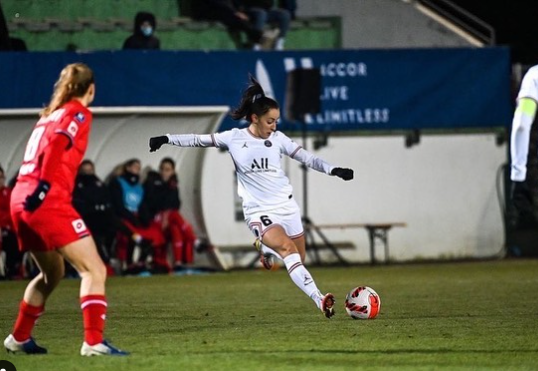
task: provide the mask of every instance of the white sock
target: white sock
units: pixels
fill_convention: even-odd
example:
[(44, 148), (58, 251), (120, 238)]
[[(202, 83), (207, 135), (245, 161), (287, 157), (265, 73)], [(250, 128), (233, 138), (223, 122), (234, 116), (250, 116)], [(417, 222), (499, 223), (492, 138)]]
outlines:
[(257, 51), (261, 50), (262, 49), (261, 44), (257, 43), (255, 45), (254, 43), (252, 50)]
[(286, 267), (291, 278), (296, 285), (307, 295), (314, 301), (319, 309), (322, 296), (315, 283), (311, 275), (308, 271), (304, 266), (301, 260), (299, 253), (294, 253), (289, 255), (283, 259)]
[(284, 38), (278, 38), (276, 41), (275, 46), (275, 50), (284, 50), (284, 46), (285, 40)]

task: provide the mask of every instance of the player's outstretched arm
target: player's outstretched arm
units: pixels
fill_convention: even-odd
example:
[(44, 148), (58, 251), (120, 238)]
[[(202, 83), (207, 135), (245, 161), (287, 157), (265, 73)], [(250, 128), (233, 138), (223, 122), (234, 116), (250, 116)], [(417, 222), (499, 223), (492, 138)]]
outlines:
[(149, 141), (150, 152), (154, 152), (161, 148), (162, 145), (170, 143), (169, 142), (169, 140), (168, 136), (158, 136), (156, 137), (151, 137)]
[(332, 169), (331, 174), (331, 175), (336, 176), (346, 181), (352, 180), (354, 176), (354, 171), (352, 170), (353, 169), (336, 167)]

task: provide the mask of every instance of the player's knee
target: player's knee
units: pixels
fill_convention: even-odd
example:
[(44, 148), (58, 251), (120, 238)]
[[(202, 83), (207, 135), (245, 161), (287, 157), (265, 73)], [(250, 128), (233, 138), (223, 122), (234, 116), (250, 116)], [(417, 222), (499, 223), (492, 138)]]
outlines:
[(280, 253), (282, 257), (285, 257), (289, 255), (294, 253), (298, 253), (298, 252), (297, 248), (293, 242), (293, 241), (290, 240), (285, 243), (282, 246), (280, 250)]
[(63, 278), (65, 274), (65, 271), (63, 266), (61, 266), (56, 269), (47, 271), (41, 273), (42, 275), (42, 280), (46, 288), (50, 291), (52, 291), (60, 282)]
[(101, 282), (105, 282), (106, 280), (107, 274), (107, 270), (105, 265), (102, 262), (96, 266), (94, 270), (95, 274), (94, 272), (95, 279), (100, 281)]
[(85, 277), (95, 283), (104, 283), (106, 280), (107, 273), (106, 266), (101, 262), (97, 262), (99, 263), (96, 263), (86, 267), (83, 272), (79, 272), (82, 277)]

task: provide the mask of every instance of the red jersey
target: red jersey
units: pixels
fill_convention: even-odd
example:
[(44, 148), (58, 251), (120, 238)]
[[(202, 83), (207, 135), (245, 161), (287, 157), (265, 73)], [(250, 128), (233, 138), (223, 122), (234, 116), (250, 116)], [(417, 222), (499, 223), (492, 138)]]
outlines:
[(71, 142), (67, 150), (62, 153), (61, 157), (57, 159), (60, 163), (52, 179), (45, 179), (52, 185), (47, 198), (71, 202), (75, 179), (79, 166), (85, 154), (87, 148), (92, 119), (92, 113), (77, 100), (71, 100), (47, 116), (40, 119), (36, 124), (27, 144), (22, 164), (20, 168), (16, 186), (13, 191), (11, 203), (12, 207), (16, 205), (21, 206), (27, 196), (34, 191), (41, 177), (42, 163), (45, 149), (56, 135), (66, 135)]
[(0, 229), (5, 228), (12, 228), (11, 216), (10, 211), (10, 201), (11, 189), (8, 187), (0, 187)]

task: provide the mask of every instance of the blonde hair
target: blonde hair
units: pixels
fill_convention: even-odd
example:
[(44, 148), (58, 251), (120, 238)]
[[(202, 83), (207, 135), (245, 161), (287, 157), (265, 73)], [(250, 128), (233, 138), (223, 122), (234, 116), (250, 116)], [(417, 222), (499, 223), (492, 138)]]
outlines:
[(83, 97), (87, 92), (90, 86), (94, 81), (93, 71), (85, 64), (81, 63), (74, 63), (66, 66), (61, 72), (59, 77), (54, 86), (54, 91), (49, 104), (41, 111), (40, 116), (47, 116), (60, 107), (75, 97)]

